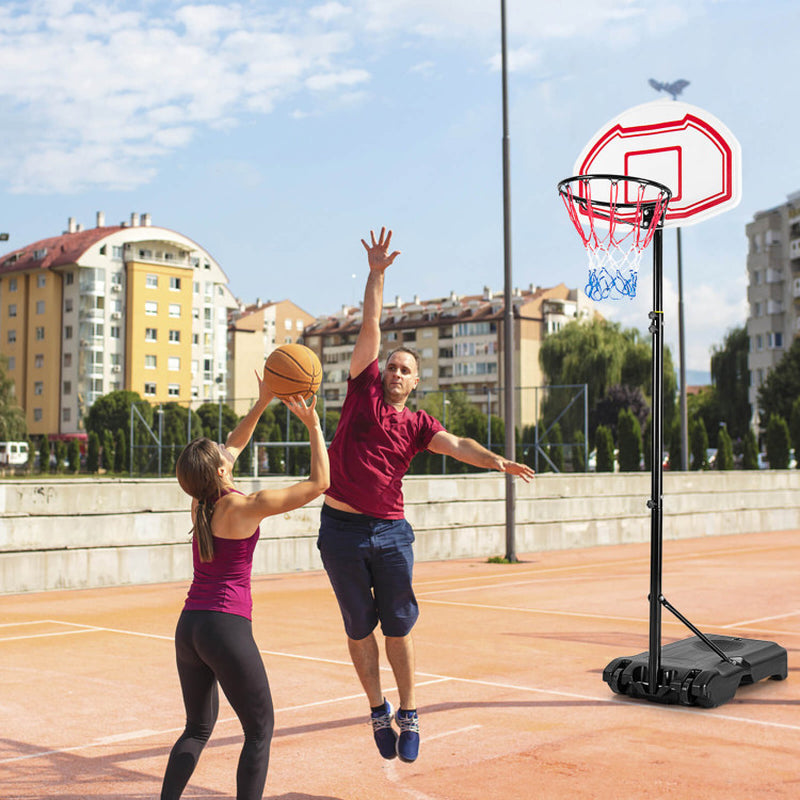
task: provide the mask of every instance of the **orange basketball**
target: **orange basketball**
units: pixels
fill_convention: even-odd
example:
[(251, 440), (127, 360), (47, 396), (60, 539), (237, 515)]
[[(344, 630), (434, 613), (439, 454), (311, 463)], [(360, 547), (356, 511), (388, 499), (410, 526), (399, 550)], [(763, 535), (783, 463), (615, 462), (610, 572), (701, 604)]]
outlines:
[(269, 389), (277, 398), (284, 398), (294, 395), (300, 395), (305, 399), (311, 397), (319, 388), (322, 377), (322, 368), (317, 355), (309, 348), (300, 344), (286, 344), (280, 346), (269, 355), (265, 363), (264, 376)]

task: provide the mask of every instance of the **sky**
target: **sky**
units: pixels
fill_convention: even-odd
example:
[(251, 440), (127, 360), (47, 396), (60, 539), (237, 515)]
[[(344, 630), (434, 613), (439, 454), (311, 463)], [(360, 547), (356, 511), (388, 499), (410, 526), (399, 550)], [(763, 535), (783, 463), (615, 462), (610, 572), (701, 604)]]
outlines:
[[(153, 223), (193, 238), (219, 262), (234, 294), (245, 302), (290, 299), (313, 315), (332, 314), (362, 298), (367, 262), (360, 240), (385, 224), (401, 254), (386, 275), (385, 298), (407, 300), (504, 289), (500, 0), (364, 0), (240, 2), (0, 0), (0, 229), (11, 237), (2, 253), (65, 231), (68, 217), (90, 228), (101, 210), (109, 226), (148, 211)], [(796, 140), (800, 119), (794, 58), (800, 21), (800, 4), (793, 0), (559, 0), (507, 0), (512, 284), (585, 286), (587, 257), (556, 192), (557, 181), (571, 175), (578, 155), (599, 127), (630, 107), (664, 98), (647, 81), (689, 80), (680, 99), (710, 112), (732, 130), (742, 147), (742, 199), (738, 207), (682, 231), (682, 249), (687, 383), (708, 381), (711, 350), (747, 318), (746, 225), (757, 212), (780, 205), (800, 186)], [(678, 311), (675, 231), (664, 232), (664, 336), (677, 364)], [(636, 300), (599, 303), (602, 315), (646, 333), (652, 300), (646, 255)]]

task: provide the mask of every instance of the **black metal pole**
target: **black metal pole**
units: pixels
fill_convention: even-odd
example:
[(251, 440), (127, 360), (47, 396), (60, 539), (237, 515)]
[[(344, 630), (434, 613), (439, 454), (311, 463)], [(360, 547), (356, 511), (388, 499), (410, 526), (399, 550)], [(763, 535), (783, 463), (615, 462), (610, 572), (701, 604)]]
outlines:
[(686, 383), (684, 325), (683, 285), (682, 280), (682, 249), (681, 230), (679, 226), (676, 230), (677, 236), (677, 267), (678, 289), (678, 319), (679, 353), (680, 406), (681, 463), (681, 469), (687, 472), (689, 461), (687, 396)]
[[(503, 123), (502, 158), (503, 166), (504, 253), (504, 374), (505, 458), (516, 462), (515, 445), (514, 358), (514, 331), (512, 285), (511, 251), (510, 198), (510, 169), (508, 121), (506, 24), (505, 2), (501, 0), (502, 97)], [(515, 539), (515, 491), (513, 476), (507, 474), (505, 478), (506, 498), (506, 559), (511, 562), (517, 562)]]
[(663, 482), (662, 450), (663, 444), (663, 270), (662, 256), (663, 231), (659, 226), (653, 236), (653, 308), (650, 314), (650, 331), (652, 335), (652, 449), (651, 472), (651, 496), (648, 503), (651, 513), (650, 594), (649, 658), (648, 662), (649, 682), (649, 693), (655, 695), (658, 689), (658, 675), (661, 664), (661, 606), (660, 599), (662, 594)]

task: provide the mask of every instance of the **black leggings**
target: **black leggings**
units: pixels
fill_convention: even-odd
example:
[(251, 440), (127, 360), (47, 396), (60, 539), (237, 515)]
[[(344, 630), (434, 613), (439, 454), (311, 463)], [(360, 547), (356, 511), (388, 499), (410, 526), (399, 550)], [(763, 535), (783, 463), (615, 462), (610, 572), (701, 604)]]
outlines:
[(183, 611), (178, 621), (175, 636), (177, 666), (187, 718), (185, 730), (172, 748), (163, 781), (161, 800), (172, 800), (180, 797), (194, 770), (202, 750), (210, 736), (217, 718), (219, 705), (217, 681), (240, 721), (245, 737), (237, 772), (237, 800), (256, 800), (261, 798), (265, 786), (274, 721), (273, 705), (264, 664), (253, 637), (251, 621), (233, 614), (210, 611)]

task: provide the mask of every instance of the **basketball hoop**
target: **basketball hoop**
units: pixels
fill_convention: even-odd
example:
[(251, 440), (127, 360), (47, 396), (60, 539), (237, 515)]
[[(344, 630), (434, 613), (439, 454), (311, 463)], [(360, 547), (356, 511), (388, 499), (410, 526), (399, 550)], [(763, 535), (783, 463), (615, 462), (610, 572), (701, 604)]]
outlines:
[(592, 300), (631, 298), (635, 297), (639, 265), (644, 251), (651, 242), (656, 230), (662, 223), (671, 195), (670, 189), (656, 181), (620, 175), (579, 175), (561, 181), (558, 185), (559, 193), (568, 213), (586, 248), (589, 258), (589, 272), (585, 293)]

